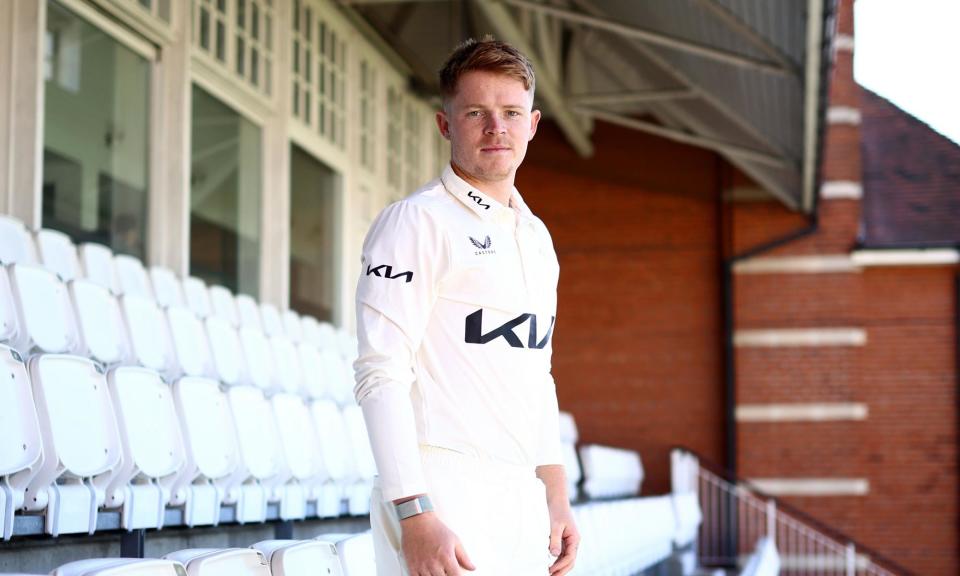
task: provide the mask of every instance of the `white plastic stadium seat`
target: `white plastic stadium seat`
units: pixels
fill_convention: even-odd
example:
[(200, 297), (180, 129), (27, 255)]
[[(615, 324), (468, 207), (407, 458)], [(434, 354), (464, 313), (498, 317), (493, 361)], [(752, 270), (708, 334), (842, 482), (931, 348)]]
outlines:
[(303, 384), (301, 392), (304, 396), (313, 399), (319, 399), (328, 395), (327, 380), (327, 376), (324, 372), (324, 365), (323, 360), (319, 352), (313, 343), (306, 341), (302, 341), (297, 347), (300, 366), (303, 377)]
[(32, 237), (25, 225), (20, 220), (0, 214), (0, 264), (7, 264), (22, 263), (31, 264), (36, 262), (36, 252)]
[(81, 560), (62, 565), (51, 572), (49, 576), (180, 576), (185, 573), (183, 565), (173, 560), (149, 559), (112, 558), (98, 558)]
[(316, 478), (321, 469), (319, 444), (307, 405), (299, 395), (287, 393), (277, 393), (270, 400), (275, 419), (285, 462), (291, 478), (282, 487), (280, 518), (305, 518), (306, 502), (317, 499)]
[(229, 481), (239, 464), (239, 451), (235, 434), (233, 419), (227, 399), (218, 382), (209, 378), (186, 376), (177, 381), (173, 386), (175, 402), (180, 419), (186, 452), (186, 462), (175, 484), (172, 505), (184, 505), (184, 521), (188, 526), (215, 525), (219, 523), (221, 505), (226, 501), (236, 502), (239, 496), (227, 494)]
[(118, 302), (113, 294), (105, 287), (86, 279), (78, 279), (70, 283), (69, 289), (75, 313), (82, 346), (80, 352), (84, 355), (89, 356), (105, 365), (111, 366), (119, 363), (126, 354), (125, 330)]
[(271, 576), (269, 566), (264, 556), (260, 551), (248, 548), (211, 549), (185, 549), (167, 554), (162, 558), (179, 562), (185, 566), (187, 576)]
[(79, 246), (78, 251), (84, 277), (106, 288), (115, 294), (120, 294), (120, 287), (115, 270), (113, 253), (108, 247), (93, 243), (84, 243)]
[(579, 453), (585, 479), (584, 484), (584, 491), (589, 498), (603, 498), (629, 496), (639, 494), (643, 476), (643, 469), (639, 454), (634, 451), (599, 445), (585, 445), (580, 447)]
[(97, 509), (105, 503), (105, 489), (111, 473), (119, 465), (122, 454), (120, 439), (105, 378), (99, 365), (87, 358), (65, 354), (79, 348), (78, 336), (74, 328), (67, 289), (54, 274), (42, 268), (17, 264), (10, 269), (10, 279), (18, 311), (18, 320), (25, 328), (19, 346), (34, 354), (27, 364), (40, 424), (43, 457), (26, 490), (31, 494), (24, 503), (26, 510), (45, 511), (45, 531), (50, 534), (92, 532), (96, 525)]
[(349, 439), (341, 412), (337, 405), (329, 399), (314, 400), (310, 405), (313, 424), (316, 429), (320, 444), (323, 469), (317, 481), (321, 482), (317, 504), (318, 517), (337, 517), (341, 511), (341, 501), (347, 494), (347, 486), (352, 485), (356, 477), (355, 467), (349, 447)]
[(67, 352), (76, 347), (79, 337), (75, 329), (72, 313), (66, 287), (52, 272), (36, 266), (17, 264), (9, 268), (9, 278), (11, 291), (17, 312), (17, 322), (18, 328), (16, 338), (10, 343), (25, 357), (36, 351), (43, 352)]
[(274, 389), (277, 385), (275, 359), (268, 341), (264, 334), (257, 328), (240, 326), (238, 336), (245, 360), (246, 368), (246, 381), (266, 391)]
[(129, 337), (128, 361), (157, 371), (166, 375), (173, 371), (174, 361), (167, 324), (163, 313), (154, 300), (130, 294), (121, 297), (120, 306)]
[(231, 326), (236, 327), (240, 325), (240, 321), (236, 303), (234, 296), (230, 290), (222, 286), (216, 285), (211, 285), (208, 290), (210, 300), (213, 314), (229, 322)]
[(80, 275), (80, 267), (76, 248), (68, 236), (62, 232), (50, 229), (42, 229), (37, 232), (35, 237), (40, 259), (44, 267), (55, 273), (65, 282), (75, 279)]
[(172, 270), (168, 268), (160, 266), (152, 266), (149, 270), (150, 279), (154, 290), (154, 294), (158, 305), (163, 308), (167, 308), (173, 306), (185, 306), (185, 299), (181, 283)]
[(212, 306), (208, 290), (206, 285), (203, 281), (195, 277), (189, 276), (182, 279), (182, 286), (187, 306), (196, 314), (198, 318), (204, 319), (211, 315), (212, 311)]
[(92, 533), (96, 527), (97, 509), (105, 503), (106, 484), (110, 474), (120, 463), (122, 452), (120, 438), (104, 376), (94, 362), (84, 358), (53, 354), (33, 356), (28, 364), (43, 438), (43, 461), (27, 488), (33, 498), (26, 498), (25, 509), (32, 511), (45, 510), (45, 531), (54, 536), (64, 533)]
[(674, 543), (677, 547), (681, 548), (693, 542), (697, 537), (702, 520), (702, 512), (699, 503), (699, 498), (697, 492), (687, 492), (683, 493), (672, 493), (674, 512), (677, 522), (677, 528), (674, 538)]
[(562, 455), (568, 487), (568, 494), (571, 501), (577, 499), (578, 495), (578, 485), (582, 477), (582, 473), (576, 450), (576, 444), (578, 440), (578, 432), (575, 421), (571, 413), (564, 412), (559, 412), (559, 418), (560, 438)]
[(267, 501), (275, 499), (274, 487), (282, 486), (289, 476), (285, 473), (285, 465), (276, 426), (270, 406), (261, 389), (251, 386), (232, 386), (226, 391), (236, 431), (240, 455), (240, 464), (231, 479), (231, 487), (240, 490), (236, 516), (238, 522), (263, 522), (266, 518)]
[(300, 343), (303, 339), (303, 326), (301, 318), (296, 312), (290, 309), (288, 309), (283, 311), (281, 318), (286, 336), (289, 339), (295, 343)]
[(262, 302), (260, 305), (261, 317), (265, 334), (269, 337), (284, 335), (284, 329), (281, 316), (277, 307), (270, 303)]
[(108, 373), (108, 381), (120, 429), (124, 457), (121, 466), (115, 471), (108, 487), (108, 506), (122, 504), (121, 526), (126, 529), (149, 528), (162, 529), (166, 504), (170, 502), (174, 483), (185, 462), (183, 443), (171, 388), (155, 371), (138, 367), (119, 367)]
[(155, 298), (148, 274), (142, 262), (138, 259), (132, 256), (119, 254), (114, 257), (114, 265), (120, 286), (121, 293), (125, 295), (133, 295), (152, 300), (156, 299)]
[(20, 338), (19, 334), (21, 329), (18, 322), (16, 307), (6, 267), (0, 266), (0, 343), (14, 343)]
[(343, 576), (339, 555), (335, 543), (314, 540), (266, 540), (255, 544), (250, 547), (263, 553), (270, 567), (271, 576)]
[(227, 321), (215, 316), (210, 316), (206, 318), (205, 324), (215, 372), (220, 381), (229, 386), (238, 385), (248, 381), (242, 346), (236, 330)]
[(344, 576), (377, 576), (372, 533), (368, 531), (356, 534), (322, 534), (316, 537), (315, 540), (334, 543), (339, 554)]
[(251, 296), (244, 294), (238, 294), (235, 298), (241, 326), (258, 330), (263, 332), (263, 324), (261, 319), (259, 306)]
[(357, 515), (368, 514), (370, 510), (370, 494), (377, 471), (374, 458), (361, 408), (355, 404), (343, 408), (343, 417), (355, 461), (357, 478), (349, 493), (349, 510), (351, 514)]
[[(0, 536), (5, 540), (12, 536), (14, 513), (24, 505), (25, 490), (42, 456), (41, 434), (27, 371), (19, 355), (11, 348), (0, 345), (0, 404), (5, 412), (0, 420)], [(6, 272), (0, 268), (0, 275)]]

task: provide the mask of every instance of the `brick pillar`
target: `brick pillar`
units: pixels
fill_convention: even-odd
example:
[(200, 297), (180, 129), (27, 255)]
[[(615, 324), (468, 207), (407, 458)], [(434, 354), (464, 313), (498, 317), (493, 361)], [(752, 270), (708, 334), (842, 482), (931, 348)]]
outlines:
[[(756, 482), (762, 489), (782, 497), (839, 528), (856, 534), (861, 508), (871, 486), (861, 452), (864, 424), (870, 413), (860, 374), (868, 336), (860, 309), (863, 278), (850, 259), (850, 250), (856, 245), (860, 226), (861, 173), (859, 88), (853, 80), (853, 0), (840, 0), (834, 45), (817, 211), (819, 225), (816, 232), (737, 264), (734, 268), (734, 333), (736, 380), (737, 467), (740, 475)], [(774, 221), (764, 215), (760, 221)]]

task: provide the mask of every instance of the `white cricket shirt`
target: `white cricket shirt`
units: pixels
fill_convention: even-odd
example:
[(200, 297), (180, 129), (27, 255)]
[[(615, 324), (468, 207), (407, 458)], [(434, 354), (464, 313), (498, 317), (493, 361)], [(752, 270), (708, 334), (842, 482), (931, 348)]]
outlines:
[(535, 466), (561, 463), (556, 392), (550, 371), (559, 266), (550, 236), (543, 222), (534, 216), (515, 189), (508, 208), (472, 187), (447, 167), (441, 177), (407, 198), (386, 208), (373, 223), (364, 244), (357, 298), (359, 356), (355, 364), (355, 396), (363, 410), (377, 466), (384, 501), (427, 492), (418, 445), (423, 443), (512, 464)]

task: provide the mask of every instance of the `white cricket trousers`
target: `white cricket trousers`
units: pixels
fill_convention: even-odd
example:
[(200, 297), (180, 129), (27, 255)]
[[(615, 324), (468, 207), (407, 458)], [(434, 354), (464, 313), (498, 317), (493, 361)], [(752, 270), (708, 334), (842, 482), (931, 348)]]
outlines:
[[(546, 501), (545, 485), (535, 474), (535, 467), (510, 465), (441, 448), (421, 445), (420, 452), (431, 501), (440, 520), (457, 535), (477, 569), (473, 571), (461, 571), (465, 576), (545, 576), (554, 559), (549, 552), (550, 521)], [(384, 503), (378, 481), (374, 485), (371, 500), (371, 518), (378, 576), (410, 576), (401, 551), (401, 527), (392, 502)]]

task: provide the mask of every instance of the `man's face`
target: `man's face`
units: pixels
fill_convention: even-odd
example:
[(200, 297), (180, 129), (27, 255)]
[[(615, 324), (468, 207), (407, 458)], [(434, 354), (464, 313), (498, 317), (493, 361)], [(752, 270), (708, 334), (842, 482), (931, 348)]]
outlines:
[(532, 96), (524, 87), (521, 81), (502, 74), (482, 71), (470, 71), (460, 77), (455, 95), (447, 99), (443, 111), (437, 113), (437, 123), (442, 135), (451, 141), (451, 161), (464, 177), (477, 183), (501, 183), (508, 180), (511, 185), (515, 173), (524, 158), (528, 142), (533, 138), (540, 116), (540, 111), (532, 111)]

